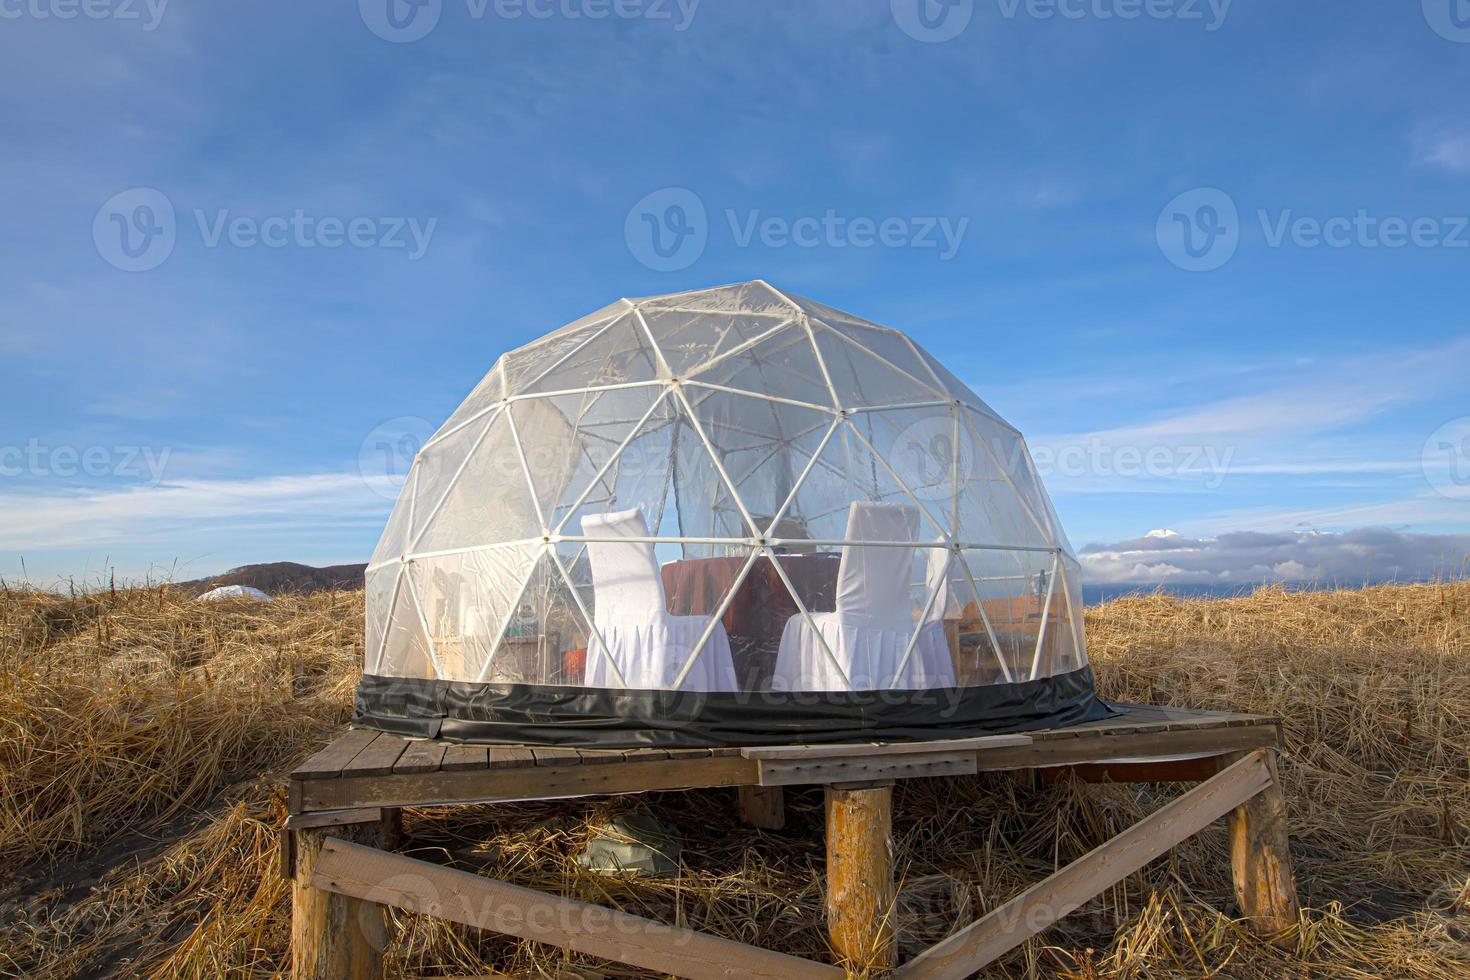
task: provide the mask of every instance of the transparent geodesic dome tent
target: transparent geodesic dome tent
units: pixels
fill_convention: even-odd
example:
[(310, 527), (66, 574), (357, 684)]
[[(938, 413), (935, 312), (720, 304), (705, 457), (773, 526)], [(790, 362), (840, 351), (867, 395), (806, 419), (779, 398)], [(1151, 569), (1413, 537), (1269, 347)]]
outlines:
[(365, 675), (358, 694), (357, 724), (453, 739), (605, 746), (935, 737), (1063, 724), (1099, 715), (1082, 632), (1079, 568), (1019, 433), (906, 335), (756, 281), (671, 295), (618, 301), (503, 356), (419, 452), (368, 568)]

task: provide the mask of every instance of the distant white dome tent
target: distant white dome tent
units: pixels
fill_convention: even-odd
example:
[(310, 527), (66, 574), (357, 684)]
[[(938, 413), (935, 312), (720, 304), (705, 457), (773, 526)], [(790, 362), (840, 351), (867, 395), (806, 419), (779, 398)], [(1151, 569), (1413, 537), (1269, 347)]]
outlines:
[(1019, 433), (905, 334), (756, 282), (617, 302), (503, 356), (419, 453), (367, 570), (365, 675), (357, 698), (357, 725), (468, 741), (618, 746), (931, 738), (1067, 724), (1107, 714), (1095, 695), (1082, 632), (1080, 571)]
[(238, 585), (226, 585), (205, 592), (197, 597), (198, 601), (244, 600), (268, 602), (273, 601), (271, 596), (259, 589), (253, 587)]

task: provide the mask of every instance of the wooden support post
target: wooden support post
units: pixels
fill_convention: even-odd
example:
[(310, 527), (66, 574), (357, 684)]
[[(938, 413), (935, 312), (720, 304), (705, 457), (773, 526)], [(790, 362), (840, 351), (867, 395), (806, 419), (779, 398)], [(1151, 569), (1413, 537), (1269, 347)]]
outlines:
[(829, 935), (834, 952), (854, 971), (886, 969), (896, 965), (896, 947), (892, 917), (895, 896), (892, 836), (892, 783), (879, 785), (830, 785), (826, 786), (827, 912)]
[[(1281, 937), (1298, 924), (1299, 907), (1291, 858), (1289, 853), (1286, 806), (1280, 782), (1276, 750), (1272, 749), (1265, 752), (1265, 763), (1270, 775), (1269, 783), (1258, 795), (1235, 808), (1228, 817), (1235, 893), (1242, 913), (1247, 916), (1257, 932), (1269, 937)], [(1238, 752), (1223, 761), (1228, 764), (1244, 756)]]
[(784, 789), (780, 786), (738, 786), (738, 798), (739, 814), (742, 821), (751, 826), (762, 829), (773, 830), (784, 829), (785, 823)]
[(292, 980), (379, 980), (382, 973), (382, 956), (387, 937), (385, 908), (381, 905), (321, 890), (311, 885), (325, 837), (351, 840), (374, 846), (388, 845), (397, 829), (398, 811), (385, 811), (377, 822), (351, 825), (293, 830), (295, 870), (292, 888)]

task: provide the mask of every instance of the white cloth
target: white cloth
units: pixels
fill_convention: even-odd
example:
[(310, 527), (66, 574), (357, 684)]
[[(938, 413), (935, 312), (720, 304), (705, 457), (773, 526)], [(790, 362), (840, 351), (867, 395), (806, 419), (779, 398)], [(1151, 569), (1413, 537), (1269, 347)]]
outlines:
[[(708, 617), (668, 615), (654, 547), (650, 541), (624, 540), (650, 537), (641, 509), (586, 516), (581, 521), (585, 536), (601, 539), (587, 542), (594, 587), (594, 624), (608, 645), (605, 654), (595, 635), (590, 637), (583, 684), (595, 687), (618, 687), (618, 679), (608, 660), (616, 664), (628, 689), (672, 689), (708, 625)], [(736, 691), (738, 686), (728, 639), (722, 623), (716, 622), (702, 652), (679, 689), (693, 691)]]
[[(898, 545), (880, 546), (851, 544), (844, 547), (839, 567), (835, 612), (814, 614), (810, 623), (799, 613), (789, 619), (784, 627), (771, 687), (775, 690), (812, 691), (895, 689), (922, 689), (957, 686), (940, 607), (921, 624), (917, 623), (909, 586), (915, 549)], [(846, 541), (914, 541), (917, 532), (917, 510), (896, 504), (861, 501), (850, 504)], [(932, 591), (945, 566), (931, 557), (926, 578)], [(917, 628), (918, 635), (906, 665), (902, 662)]]
[[(822, 640), (799, 614), (790, 618), (783, 631), (777, 667), (770, 686), (776, 691), (830, 691), (891, 689), (918, 690), (958, 686), (942, 622), (923, 623), (911, 657), (896, 681), (895, 676), (917, 623), (891, 629), (842, 623), (838, 613), (821, 613), (811, 616)], [(821, 646), (823, 638), (846, 675), (846, 683)]]

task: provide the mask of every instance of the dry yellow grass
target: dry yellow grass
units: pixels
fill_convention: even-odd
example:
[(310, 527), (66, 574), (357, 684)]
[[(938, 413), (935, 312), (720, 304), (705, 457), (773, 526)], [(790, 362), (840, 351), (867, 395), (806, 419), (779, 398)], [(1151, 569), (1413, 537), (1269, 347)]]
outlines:
[[(43, 976), (267, 977), (285, 964), (289, 891), (276, 875), (275, 832), (283, 815), (281, 773), (346, 722), (360, 649), (361, 593), (331, 593), (261, 605), (202, 605), (156, 588), (64, 596), (9, 590), (0, 595), (0, 975)], [(993, 975), (1088, 977), (1470, 976), (1470, 583), (1307, 594), (1269, 590), (1227, 601), (1128, 598), (1088, 611), (1089, 646), (1107, 697), (1274, 713), (1286, 717), (1290, 751), (1284, 765), (1305, 915), (1292, 948), (1260, 944), (1231, 915), (1225, 842), (1219, 827), (1198, 837), (1007, 958)], [(746, 829), (733, 820), (729, 793), (711, 792), (411, 813), (409, 846), (422, 856), (806, 956), (826, 956), (821, 920), (821, 795), (791, 793), (791, 828), (776, 835)], [(903, 784), (897, 803), (902, 892), (899, 915), (909, 950), (928, 943), (1135, 820), (1174, 792), (1168, 788), (1058, 786), (1038, 790), (1006, 776)], [(406, 916), (388, 953), (395, 975), (548, 974), (565, 965), (559, 952)], [(685, 873), (676, 880), (624, 882), (584, 873), (571, 859), (592, 821), (641, 805), (684, 836)]]

